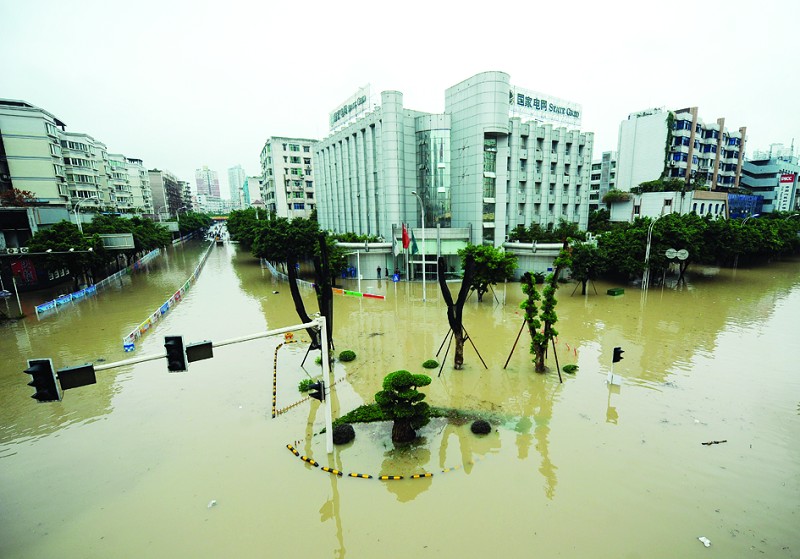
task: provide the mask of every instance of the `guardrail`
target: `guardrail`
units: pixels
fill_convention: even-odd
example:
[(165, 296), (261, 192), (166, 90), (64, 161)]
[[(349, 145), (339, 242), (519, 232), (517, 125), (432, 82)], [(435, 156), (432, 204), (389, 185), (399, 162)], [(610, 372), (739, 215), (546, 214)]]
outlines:
[(62, 295), (53, 300), (38, 305), (34, 308), (38, 319), (44, 318), (40, 315), (53, 310), (59, 313), (59, 308), (69, 303), (81, 300), (96, 293), (98, 289), (101, 289), (107, 286), (112, 282), (127, 274), (140, 269), (146, 263), (160, 254), (161, 249), (155, 249), (140, 259), (123, 269), (107, 277), (93, 285), (73, 293)]
[(139, 338), (161, 319), (161, 317), (180, 302), (185, 294), (195, 282), (214, 245), (211, 243), (191, 275), (178, 291), (177, 291), (144, 321), (126, 336), (123, 339), (123, 347), (125, 352), (131, 352), (135, 350), (135, 341)]

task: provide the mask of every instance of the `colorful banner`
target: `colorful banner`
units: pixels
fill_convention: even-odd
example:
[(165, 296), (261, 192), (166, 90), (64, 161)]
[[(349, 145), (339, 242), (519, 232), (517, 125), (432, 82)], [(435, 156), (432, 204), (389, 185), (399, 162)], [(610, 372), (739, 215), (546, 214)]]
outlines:
[(131, 352), (135, 350), (135, 341), (145, 333), (155, 324), (178, 302), (181, 300), (183, 295), (196, 280), (214, 245), (212, 243), (201, 258), (199, 263), (188, 280), (183, 285), (180, 290), (173, 295), (156, 310), (152, 313), (148, 319), (143, 322), (135, 329), (123, 338), (123, 348), (125, 352)]

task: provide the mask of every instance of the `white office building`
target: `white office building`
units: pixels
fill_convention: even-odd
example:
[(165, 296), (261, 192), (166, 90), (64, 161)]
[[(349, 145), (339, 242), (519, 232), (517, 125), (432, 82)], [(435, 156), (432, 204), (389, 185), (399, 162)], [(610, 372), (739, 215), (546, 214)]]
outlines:
[(493, 71), (480, 73), (445, 90), (445, 112), (434, 114), (405, 108), (401, 91), (385, 91), (374, 98), (368, 88), (362, 88), (330, 114), (331, 134), (316, 145), (318, 218), (323, 229), (397, 239), (402, 222), (419, 227), (415, 232), (418, 243), (425, 227), (427, 260), (435, 260), (437, 254), (452, 255), (467, 242), (501, 246), (509, 232), (519, 225), (552, 227), (562, 219), (574, 222), (585, 229), (588, 224), (590, 179), (593, 133), (580, 132), (581, 105), (513, 85), (507, 73)]
[(763, 196), (762, 212), (766, 213), (778, 211), (783, 212), (796, 211), (800, 206), (800, 196), (798, 196), (798, 177), (800, 177), (800, 162), (797, 157), (793, 155), (792, 150), (785, 150), (782, 146), (778, 149), (771, 149), (767, 151), (756, 151), (742, 166), (741, 186), (755, 195)]

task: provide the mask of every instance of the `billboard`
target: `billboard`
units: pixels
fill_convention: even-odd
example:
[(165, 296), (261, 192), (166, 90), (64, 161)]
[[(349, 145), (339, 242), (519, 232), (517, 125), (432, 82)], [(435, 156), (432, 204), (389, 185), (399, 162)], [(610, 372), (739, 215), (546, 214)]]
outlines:
[(337, 109), (329, 113), (329, 122), (330, 130), (333, 131), (351, 122), (368, 111), (370, 107), (370, 85), (368, 84), (360, 88), (350, 97), (342, 103), (338, 105)]
[(581, 128), (582, 106), (578, 104), (532, 90), (511, 86), (509, 93), (509, 116), (514, 117), (519, 117), (525, 120), (534, 120), (538, 122), (548, 123), (573, 128)]

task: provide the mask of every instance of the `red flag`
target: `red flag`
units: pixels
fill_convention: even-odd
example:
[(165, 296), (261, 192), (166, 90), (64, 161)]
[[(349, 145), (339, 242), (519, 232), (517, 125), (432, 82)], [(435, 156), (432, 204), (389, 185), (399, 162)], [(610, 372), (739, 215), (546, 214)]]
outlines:
[(408, 249), (409, 248), (410, 240), (409, 234), (405, 224), (403, 224), (402, 227), (402, 244), (404, 249)]

